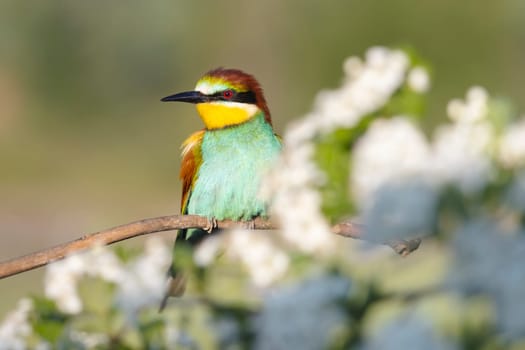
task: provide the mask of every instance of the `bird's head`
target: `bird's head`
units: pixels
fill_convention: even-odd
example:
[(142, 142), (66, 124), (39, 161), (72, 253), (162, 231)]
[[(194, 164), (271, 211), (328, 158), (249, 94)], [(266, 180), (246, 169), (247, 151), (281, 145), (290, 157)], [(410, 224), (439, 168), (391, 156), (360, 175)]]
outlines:
[(265, 120), (271, 125), (271, 116), (265, 100), (261, 86), (253, 76), (236, 69), (228, 69), (218, 68), (208, 72), (198, 81), (194, 91), (183, 92), (165, 97), (160, 101), (170, 101), (194, 103), (207, 129), (218, 129), (244, 123), (260, 113), (264, 113)]

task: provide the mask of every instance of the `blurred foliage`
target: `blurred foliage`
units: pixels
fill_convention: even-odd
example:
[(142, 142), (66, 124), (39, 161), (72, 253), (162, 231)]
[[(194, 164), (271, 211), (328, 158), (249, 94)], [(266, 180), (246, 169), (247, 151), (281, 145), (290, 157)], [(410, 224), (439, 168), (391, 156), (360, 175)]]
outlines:
[[(516, 110), (525, 110), (525, 88), (520, 74), (525, 47), (525, 5), (521, 0), (459, 2), (450, 0), (428, 3), (406, 0), (389, 3), (377, 1), (360, 2), (270, 1), (189, 2), (175, 1), (113, 3), (52, 1), (44, 2), (7, 0), (0, 4), (0, 176), (0, 225), (3, 230), (0, 252), (2, 260), (79, 236), (83, 233), (145, 217), (178, 212), (179, 185), (177, 178), (179, 145), (187, 134), (202, 127), (194, 110), (186, 106), (161, 105), (158, 100), (165, 95), (190, 88), (203, 72), (219, 65), (242, 68), (256, 75), (264, 86), (278, 131), (282, 132), (287, 122), (309, 110), (314, 94), (322, 88), (337, 85), (342, 58), (376, 44), (415, 47), (432, 65), (431, 73), (436, 79), (426, 102), (405, 90), (400, 90), (383, 112), (390, 115), (402, 110), (423, 117), (418, 121), (429, 130), (443, 119), (446, 101), (461, 94), (471, 84), (483, 84), (496, 96), (504, 96), (515, 103), (513, 107), (503, 98), (491, 99), (490, 115), (496, 125), (504, 125), (517, 116)], [(340, 130), (319, 140), (317, 159), (330, 176), (323, 191), (326, 214), (333, 218), (344, 216), (356, 208), (339, 194), (348, 192), (346, 173), (351, 170), (346, 153), (362, 130)], [(0, 314), (10, 309), (22, 290), (40, 293), (40, 274), (31, 273), (2, 281), (2, 300)], [(439, 227), (453, 227), (462, 206), (471, 204), (480, 198), (465, 198), (453, 191), (441, 201)], [(39, 334), (48, 340), (57, 334), (56, 320), (64, 321), (52, 306), (36, 299), (36, 315), (47, 320)], [(483, 325), (465, 329), (467, 348), (492, 347), (484, 340)], [(140, 241), (122, 246), (118, 255), (130, 261), (137, 253)], [(145, 317), (143, 329), (155, 330), (158, 320), (150, 315)], [(125, 344), (142, 344), (134, 331), (123, 336)], [(412, 280), (423, 279), (434, 273), (422, 268)], [(356, 263), (357, 274), (368, 274), (370, 268)], [(343, 332), (340, 345), (351, 338)], [(510, 174), (498, 174), (506, 184)], [(439, 250), (434, 253), (436, 259), (447, 253)]]
[[(366, 131), (371, 122), (379, 118), (385, 118), (401, 115), (406, 117), (421, 125), (422, 120), (426, 114), (427, 95), (415, 91), (405, 82), (393, 95), (386, 104), (369, 115), (365, 116), (352, 128), (339, 128), (328, 134), (318, 136), (316, 143), (316, 149), (315, 160), (326, 177), (319, 189), (323, 198), (323, 213), (334, 223), (344, 218), (356, 214), (356, 210), (350, 198), (343, 195), (352, 191), (348, 175), (351, 171), (351, 151), (356, 142)], [(423, 67), (427, 72), (431, 70), (429, 63), (419, 56), (413, 48), (404, 48), (403, 52), (409, 57), (410, 66), (417, 67)]]

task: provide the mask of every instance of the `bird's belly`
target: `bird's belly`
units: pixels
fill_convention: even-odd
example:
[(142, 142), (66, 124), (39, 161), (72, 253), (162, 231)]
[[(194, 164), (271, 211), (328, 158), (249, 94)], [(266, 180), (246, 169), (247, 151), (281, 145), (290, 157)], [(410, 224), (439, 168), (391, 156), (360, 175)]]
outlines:
[(203, 162), (200, 169), (188, 203), (188, 214), (195, 214), (217, 219), (248, 220), (259, 215), (266, 215), (265, 203), (258, 198), (260, 183), (265, 171), (270, 165), (270, 159), (253, 159), (247, 156), (234, 157), (230, 156), (219, 156)]

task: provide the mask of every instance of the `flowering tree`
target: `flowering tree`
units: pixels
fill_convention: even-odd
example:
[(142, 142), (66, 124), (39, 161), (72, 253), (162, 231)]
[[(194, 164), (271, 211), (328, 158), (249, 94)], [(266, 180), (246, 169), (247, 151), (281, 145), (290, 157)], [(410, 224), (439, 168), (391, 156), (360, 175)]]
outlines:
[[(480, 86), (469, 89), (464, 99), (451, 100), (447, 107), (449, 120), (431, 132), (424, 133), (420, 125), (430, 81), (428, 65), (413, 52), (376, 47), (368, 50), (364, 59), (350, 57), (344, 64), (344, 78), (340, 88), (319, 93), (312, 112), (288, 127), (284, 137), (285, 149), (275, 169), (268, 175), (260, 195), (268, 199), (282, 230), (266, 233), (236, 230), (208, 237), (192, 256), (187, 256), (190, 287), (186, 296), (172, 301), (162, 314), (157, 311), (165, 286), (165, 272), (171, 261), (171, 248), (158, 237), (147, 240), (143, 251), (99, 247), (48, 266), (44, 283), (45, 298), (24, 298), (0, 325), (0, 349), (52, 348), (99, 349), (187, 348), (324, 349), (516, 349), (525, 346), (525, 269), (521, 268), (525, 262), (525, 119), (519, 119), (505, 100), (493, 98)], [(381, 247), (347, 241), (330, 233), (330, 224), (348, 216), (361, 217), (369, 241), (385, 242), (425, 236), (424, 248), (404, 260)]]

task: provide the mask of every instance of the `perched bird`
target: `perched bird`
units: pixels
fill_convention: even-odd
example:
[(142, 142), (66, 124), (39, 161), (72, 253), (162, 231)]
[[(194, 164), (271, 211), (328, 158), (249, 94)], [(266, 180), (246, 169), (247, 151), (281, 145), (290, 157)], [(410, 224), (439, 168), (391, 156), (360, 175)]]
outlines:
[[(182, 186), (181, 213), (205, 216), (212, 222), (226, 219), (247, 221), (259, 216), (267, 216), (267, 204), (258, 197), (260, 184), (266, 170), (270, 168), (281, 149), (281, 141), (273, 130), (271, 117), (261, 86), (253, 76), (240, 70), (218, 68), (208, 72), (198, 81), (194, 91), (183, 92), (165, 97), (160, 101), (185, 102), (195, 104), (198, 113), (204, 123), (205, 128), (192, 134), (182, 145), (182, 161), (180, 175)], [(195, 245), (209, 233), (203, 230), (179, 230), (176, 246), (187, 244)], [(179, 296), (183, 294), (185, 282), (175, 261), (171, 273), (171, 284), (167, 296)], [(160, 308), (165, 307), (166, 298)], [(178, 260), (176, 253), (174, 261)]]

